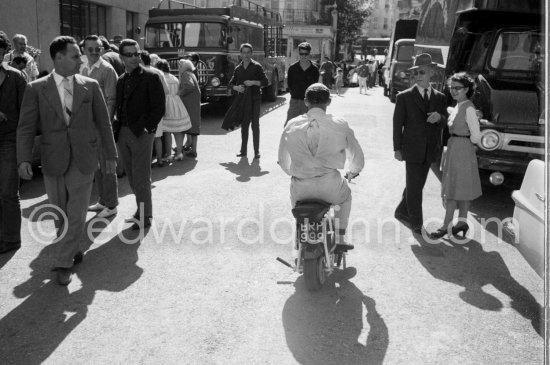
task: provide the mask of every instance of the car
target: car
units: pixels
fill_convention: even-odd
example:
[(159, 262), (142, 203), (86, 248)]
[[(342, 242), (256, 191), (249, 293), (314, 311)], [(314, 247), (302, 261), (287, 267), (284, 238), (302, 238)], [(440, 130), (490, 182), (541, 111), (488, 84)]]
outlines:
[(539, 276), (543, 277), (545, 269), (545, 230), (544, 226), (545, 214), (545, 164), (543, 160), (533, 159), (528, 166), (522, 182), (520, 190), (517, 190), (512, 193), (512, 198), (515, 204), (513, 216), (513, 226), (518, 250)]

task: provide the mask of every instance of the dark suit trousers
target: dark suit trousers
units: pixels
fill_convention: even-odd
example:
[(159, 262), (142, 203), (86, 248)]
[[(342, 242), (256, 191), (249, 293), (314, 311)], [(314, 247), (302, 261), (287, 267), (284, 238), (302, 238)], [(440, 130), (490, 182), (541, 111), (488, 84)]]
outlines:
[(73, 257), (79, 251), (84, 252), (87, 248), (87, 242), (84, 238), (87, 209), (93, 185), (93, 173), (87, 174), (81, 173), (74, 161), (72, 156), (68, 168), (64, 175), (58, 176), (44, 175), (44, 183), (46, 192), (48, 196), (49, 203), (57, 207), (56, 212), (57, 217), (56, 222), (56, 226), (58, 233), (58, 238), (56, 239), (57, 253), (55, 267), (71, 268), (73, 265)]
[(137, 214), (141, 217), (152, 217), (151, 173), (151, 158), (154, 138), (154, 134), (143, 134), (137, 138), (130, 129), (125, 126), (121, 128), (118, 141), (119, 151), (121, 155), (130, 186), (135, 195), (137, 208)]
[(406, 162), (406, 186), (403, 192), (402, 199), (396, 210), (396, 212), (400, 213), (409, 217), (409, 220), (413, 228), (422, 227), (423, 221), (422, 205), (423, 189), (430, 169), (431, 163), (426, 161), (422, 163), (418, 163)]
[(241, 135), (242, 139), (241, 150), (240, 152), (246, 154), (247, 150), (249, 131), (249, 127), (251, 124), (253, 136), (253, 142), (254, 150), (255, 154), (259, 154), (260, 127), (259, 126), (260, 108), (261, 100), (259, 99), (257, 100), (253, 100), (251, 109), (252, 113), (251, 117), (244, 120), (241, 125)]

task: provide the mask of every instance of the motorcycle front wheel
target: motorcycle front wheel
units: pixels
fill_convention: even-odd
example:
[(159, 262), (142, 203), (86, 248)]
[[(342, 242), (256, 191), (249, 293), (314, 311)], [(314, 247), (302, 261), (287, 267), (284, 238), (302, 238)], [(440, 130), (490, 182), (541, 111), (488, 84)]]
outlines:
[(304, 260), (303, 270), (306, 287), (309, 291), (319, 291), (322, 287), (326, 280), (325, 263), (326, 260), (323, 254), (315, 259)]

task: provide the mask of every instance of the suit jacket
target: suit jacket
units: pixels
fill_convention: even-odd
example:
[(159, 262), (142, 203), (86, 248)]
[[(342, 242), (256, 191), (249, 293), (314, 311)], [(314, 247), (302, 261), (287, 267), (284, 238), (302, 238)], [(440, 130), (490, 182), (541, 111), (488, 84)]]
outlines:
[(107, 106), (111, 120), (114, 118), (114, 114), (116, 103), (116, 86), (118, 78), (116, 71), (106, 60), (100, 58), (100, 62), (99, 67), (95, 68), (91, 71), (85, 66), (80, 73), (99, 82), (100, 88), (103, 93)]
[[(125, 112), (126, 120), (128, 126), (135, 136), (138, 137), (145, 133), (154, 133), (158, 125), (165, 113), (165, 95), (162, 83), (158, 74), (139, 66), (134, 72), (137, 79), (129, 93), (127, 103), (128, 106)], [(117, 84), (116, 113), (118, 121), (114, 125), (115, 136), (118, 136), (124, 97), (124, 86), (128, 75), (126, 73), (119, 77)]]
[[(401, 150), (403, 159), (408, 162), (421, 163), (425, 161), (431, 162), (436, 161), (441, 145), (440, 137), (442, 128), (445, 124), (448, 116), (446, 98), (444, 94), (432, 88), (433, 92), (430, 98), (429, 106), (426, 110), (423, 99), (416, 85), (405, 90), (397, 95), (395, 108), (393, 118), (393, 139), (394, 151)], [(439, 123), (432, 124), (427, 122), (427, 113), (436, 111), (443, 117)]]
[(116, 149), (107, 108), (98, 83), (94, 80), (78, 74), (74, 75), (72, 115), (68, 126), (65, 120), (57, 87), (52, 73), (51, 74), (27, 85), (23, 99), (17, 132), (17, 156), (18, 164), (32, 161), (32, 148), (37, 130), (41, 130), (42, 134), (40, 149), (41, 153), (42, 170), (45, 175), (60, 176), (66, 172), (72, 158), (78, 169), (84, 174), (93, 173), (98, 167), (98, 136), (106, 159), (113, 160), (117, 158)]
[(229, 82), (229, 86), (231, 87), (235, 85), (243, 85), (244, 81), (249, 80), (256, 81), (260, 81), (261, 86), (255, 86), (257, 85), (250, 86), (252, 101), (260, 101), (262, 93), (262, 87), (266, 87), (269, 83), (264, 70), (261, 64), (251, 58), (250, 65), (245, 69), (242, 61), (237, 65), (235, 69), (232, 77)]
[(9, 138), (15, 140), (16, 133), (20, 112), (22, 102), (26, 86), (26, 82), (21, 71), (6, 65), (0, 65), (0, 68), (3, 68), (5, 73), (5, 78), (0, 87), (0, 111), (6, 115), (7, 121), (0, 123), (0, 136)]

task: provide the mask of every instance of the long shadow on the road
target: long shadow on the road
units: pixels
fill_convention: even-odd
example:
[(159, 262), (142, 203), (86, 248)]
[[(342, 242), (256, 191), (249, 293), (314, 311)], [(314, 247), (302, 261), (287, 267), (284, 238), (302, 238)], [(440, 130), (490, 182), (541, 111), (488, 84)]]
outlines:
[[(375, 300), (363, 294), (349, 279), (354, 276), (357, 271), (353, 268), (349, 268), (344, 271), (335, 272), (327, 281), (323, 290), (317, 293), (311, 293), (306, 290), (304, 281), (301, 276), (295, 283), (296, 292), (286, 301), (282, 315), (287, 344), (295, 359), (302, 364), (364, 364), (375, 365), (382, 364), (389, 344), (389, 338), (388, 329), (381, 315), (377, 312)], [(363, 333), (363, 323), (365, 319), (370, 327), (368, 335)], [(363, 305), (366, 309), (366, 318), (363, 317)], [(340, 287), (334, 286), (336, 281)]]
[(250, 164), (247, 157), (241, 157), (238, 163), (230, 162), (224, 163), (220, 163), (225, 169), (237, 175), (236, 180), (240, 182), (246, 182), (250, 181), (252, 177), (259, 177), (265, 175), (269, 173), (269, 171), (262, 171), (259, 160), (255, 158)]
[(50, 263), (56, 249), (55, 245), (49, 245), (44, 248), (36, 259), (31, 262), (30, 266), (32, 270), (31, 277), (25, 282), (14, 288), (14, 295), (19, 298), (26, 298), (22, 303), (0, 320), (0, 350), (3, 364), (22, 364), (31, 365), (43, 363), (75, 328), (86, 318), (89, 306), (93, 302), (96, 291), (122, 292), (139, 279), (143, 271), (137, 264), (138, 258), (137, 251), (141, 242), (137, 238), (135, 244), (124, 244), (117, 236), (101, 246), (86, 253), (84, 257), (84, 262), (75, 268), (75, 272), (82, 285), (77, 291), (70, 292), (67, 287), (57, 285), (53, 279), (54, 273), (50, 272)]
[(499, 311), (503, 308), (503, 304), (499, 299), (484, 291), (483, 286), (491, 285), (510, 298), (512, 308), (529, 321), (537, 333), (542, 336), (543, 330), (543, 323), (542, 319), (543, 311), (532, 294), (513, 278), (499, 253), (494, 251), (490, 252), (484, 251), (482, 246), (478, 241), (465, 239), (464, 243), (450, 240), (436, 244), (428, 244), (419, 237), (415, 237), (420, 245), (411, 246), (411, 250), (419, 261), (434, 278), (455, 284), (465, 289), (458, 296), (465, 302), (482, 310)]

